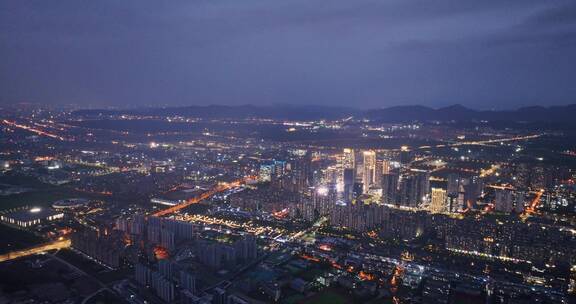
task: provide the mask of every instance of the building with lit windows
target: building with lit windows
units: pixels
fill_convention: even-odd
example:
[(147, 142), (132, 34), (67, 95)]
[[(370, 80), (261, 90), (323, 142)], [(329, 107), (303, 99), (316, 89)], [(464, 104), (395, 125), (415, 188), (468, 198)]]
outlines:
[(345, 148), (343, 151), (342, 160), (342, 168), (345, 169), (354, 169), (355, 167), (355, 154), (354, 149)]
[(363, 175), (362, 182), (364, 186), (363, 192), (366, 193), (370, 187), (370, 186), (374, 184), (376, 180), (375, 176), (376, 174), (376, 155), (375, 151), (364, 151), (363, 156)]
[(272, 165), (261, 165), (258, 177), (258, 180), (261, 182), (270, 182), (274, 173), (274, 166)]
[(431, 198), (430, 211), (435, 213), (446, 212), (447, 210), (447, 203), (446, 205), (447, 199), (447, 192), (445, 189), (432, 187), (431, 190)]
[(9, 224), (10, 224), (25, 228), (31, 227), (40, 224), (50, 222), (62, 219), (64, 217), (64, 213), (60, 211), (55, 211), (51, 209), (45, 208), (34, 207), (30, 208), (21, 208), (8, 211), (0, 215), (0, 220)]

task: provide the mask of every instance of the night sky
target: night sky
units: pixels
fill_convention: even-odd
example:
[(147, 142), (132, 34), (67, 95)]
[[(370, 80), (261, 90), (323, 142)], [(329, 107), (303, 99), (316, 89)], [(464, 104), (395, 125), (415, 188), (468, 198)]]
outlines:
[(458, 103), (475, 108), (514, 108), (527, 105), (554, 105), (576, 103), (576, 1), (434, 0), (216, 0), (158, 1), (136, 0), (84, 1), (79, 0), (55, 1), (2, 0), (0, 4), (0, 102), (5, 104), (23, 101), (56, 104), (77, 104), (83, 106), (161, 106), (227, 104), (310, 104), (369, 108), (408, 104), (418, 104), (438, 107)]

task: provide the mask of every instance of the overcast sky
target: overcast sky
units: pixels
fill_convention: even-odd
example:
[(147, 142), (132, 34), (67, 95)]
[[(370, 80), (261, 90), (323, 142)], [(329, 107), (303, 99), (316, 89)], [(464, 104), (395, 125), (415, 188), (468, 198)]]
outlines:
[(419, 104), (437, 107), (458, 103), (475, 108), (514, 108), (526, 105), (551, 105), (576, 103), (576, 1), (486, 0), (418, 0), (169, 0), (52, 1), (0, 0), (0, 103), (12, 103), (22, 101), (90, 106), (189, 105), (228, 104), (311, 104), (369, 108), (408, 104)]

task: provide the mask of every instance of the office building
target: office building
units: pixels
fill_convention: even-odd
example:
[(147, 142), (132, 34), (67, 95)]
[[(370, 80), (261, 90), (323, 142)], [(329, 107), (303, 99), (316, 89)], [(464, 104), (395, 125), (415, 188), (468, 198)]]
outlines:
[(362, 180), (363, 186), (363, 193), (367, 193), (369, 188), (375, 183), (376, 177), (376, 155), (375, 151), (363, 151), (363, 176)]

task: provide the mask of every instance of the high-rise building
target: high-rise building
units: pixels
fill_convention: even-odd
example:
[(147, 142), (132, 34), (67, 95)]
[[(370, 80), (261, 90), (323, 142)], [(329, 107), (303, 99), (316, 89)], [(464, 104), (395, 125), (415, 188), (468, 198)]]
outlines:
[(412, 158), (411, 152), (409, 148), (410, 147), (404, 146), (401, 147), (400, 156), (400, 163), (403, 165), (405, 165), (411, 162)]
[(306, 153), (303, 157), (299, 158), (294, 161), (294, 168), (292, 172), (293, 183), (298, 193), (305, 193), (310, 185), (310, 181), (312, 180), (311, 163), (311, 157), (310, 153)]
[(173, 274), (173, 265), (171, 261), (167, 259), (163, 259), (163, 260), (158, 261), (158, 266), (159, 272), (167, 278), (172, 278)]
[(394, 171), (390, 171), (387, 173), (382, 175), (381, 185), (382, 191), (382, 202), (385, 204), (398, 204), (398, 172)]
[(458, 198), (457, 195), (447, 195), (447, 211), (451, 213), (454, 213), (458, 211), (458, 201), (457, 203)]
[(470, 178), (468, 184), (464, 185), (465, 193), (465, 199), (464, 197), (465, 204), (464, 208), (473, 208), (476, 204), (477, 199), (481, 196), (484, 188), (484, 183), (482, 179), (477, 176), (473, 176), (475, 177)]
[(375, 151), (369, 150), (371, 151), (363, 151), (363, 176), (362, 180), (363, 186), (363, 192), (366, 193), (371, 186), (375, 183), (376, 167), (376, 155)]
[(426, 171), (415, 171), (408, 174), (401, 179), (399, 188), (400, 202), (401, 206), (412, 207), (417, 207), (424, 202), (425, 202), (429, 194), (429, 180), (430, 174)]
[(124, 248), (123, 234), (118, 231), (114, 231), (111, 233), (99, 233), (98, 231), (86, 230), (79, 232), (73, 233), (71, 237), (72, 246), (77, 250), (82, 252), (88, 256), (112, 268), (116, 268), (120, 266), (123, 257), (125, 253)]
[(146, 286), (150, 284), (151, 280), (151, 271), (149, 267), (140, 263), (136, 263), (134, 269), (135, 267), (135, 278), (138, 283), (144, 286)]
[(511, 190), (507, 189), (496, 189), (495, 194), (495, 210), (500, 212), (509, 213), (513, 210), (513, 193)]
[(345, 168), (343, 174), (343, 195), (344, 201), (351, 201), (353, 198), (353, 194), (354, 180), (355, 178), (354, 173), (354, 169), (350, 168)]
[(186, 271), (180, 271), (180, 276), (179, 274), (180, 282), (180, 288), (184, 289), (188, 291), (192, 294), (196, 294), (196, 276)]
[(167, 302), (173, 301), (175, 297), (174, 284), (160, 273), (153, 270), (151, 277), (151, 284), (157, 295), (163, 300)]
[(364, 232), (379, 226), (387, 220), (388, 216), (388, 208), (384, 206), (373, 204), (366, 205), (366, 204), (358, 204), (339, 205), (334, 208), (330, 214), (330, 223), (333, 227), (337, 227), (341, 229), (351, 230), (360, 232)]
[(466, 207), (466, 203), (465, 199), (466, 197), (466, 193), (465, 188), (463, 183), (460, 183), (459, 188), (458, 194), (456, 202), (457, 202), (456, 209), (457, 207), (457, 211), (461, 211), (465, 209)]
[(169, 250), (173, 250), (175, 247), (175, 233), (167, 229), (162, 229), (161, 232), (161, 243), (160, 241), (161, 246)]
[(276, 160), (275, 160), (273, 165), (274, 169), (274, 174), (276, 177), (280, 177), (284, 175), (286, 171), (286, 161)]
[(207, 266), (216, 269), (220, 269), (222, 261), (221, 255), (221, 246), (218, 244), (205, 244), (207, 245), (200, 246), (198, 252), (198, 257), (199, 261)]
[(447, 194), (450, 195), (454, 196), (458, 194), (459, 186), (460, 182), (459, 180), (459, 176), (456, 174), (452, 173), (448, 175), (447, 180)]
[(115, 220), (115, 229), (119, 230), (123, 232), (128, 232), (129, 230), (129, 223), (127, 219), (122, 217), (120, 217)]
[(337, 197), (337, 193), (336, 188), (334, 184), (330, 184), (328, 185), (322, 185), (317, 187), (313, 195), (313, 199), (314, 209), (318, 215), (323, 216), (328, 215), (334, 207), (336, 203)]
[(445, 189), (433, 187), (431, 189), (431, 201), (430, 208), (431, 212), (433, 212), (438, 213), (447, 211), (447, 192)]
[(355, 182), (353, 188), (353, 194), (354, 198), (356, 198), (363, 194), (363, 191), (364, 187), (363, 183), (359, 182)]
[(144, 228), (145, 223), (145, 219), (144, 216), (140, 215), (135, 215), (131, 221), (130, 224), (130, 233), (136, 235), (141, 235), (145, 233)]
[(160, 227), (157, 227), (149, 225), (147, 228), (147, 238), (150, 243), (155, 244), (160, 244), (161, 232), (161, 231)]
[(382, 179), (383, 171), (384, 168), (383, 161), (384, 160), (376, 158), (376, 162), (373, 179), (373, 185), (380, 187)]
[(545, 188), (546, 186), (545, 169), (541, 166), (537, 166), (533, 167), (530, 173), (530, 186), (533, 190), (537, 190)]
[(391, 164), (389, 159), (383, 159), (382, 162), (381, 167), (382, 165), (382, 174), (389, 174), (392, 169)]
[(342, 171), (340, 170), (335, 166), (327, 166), (323, 171), (324, 175), (322, 179), (321, 178), (321, 183), (330, 184), (337, 184), (341, 177)]
[(274, 165), (268, 164), (264, 164), (266, 165), (261, 165), (260, 168), (259, 172), (258, 179), (260, 182), (270, 182), (274, 173)]
[(343, 150), (342, 161), (342, 168), (345, 169), (355, 169), (355, 153), (354, 149), (350, 149), (346, 148)]
[(233, 245), (235, 251), (237, 261), (246, 262), (251, 261), (257, 258), (257, 250), (256, 237), (252, 235), (246, 235), (243, 239), (236, 241)]
[(524, 212), (525, 208), (526, 198), (526, 193), (523, 191), (518, 191), (514, 193), (514, 211), (519, 214)]

